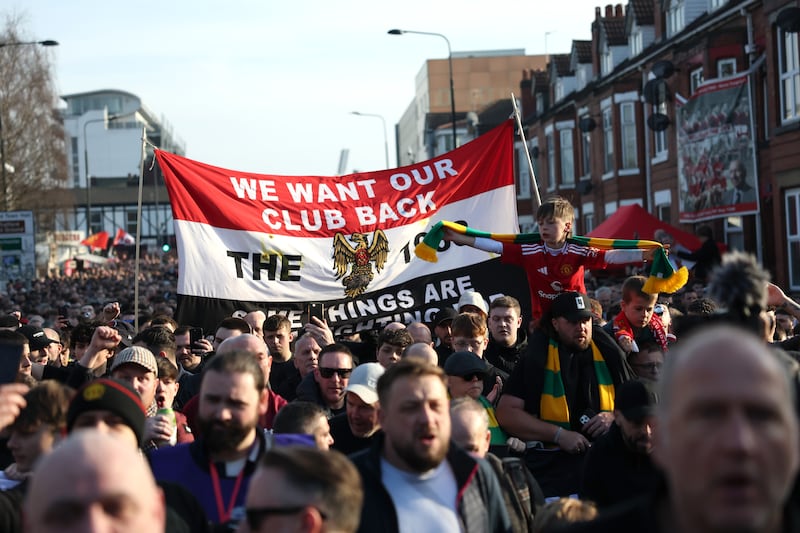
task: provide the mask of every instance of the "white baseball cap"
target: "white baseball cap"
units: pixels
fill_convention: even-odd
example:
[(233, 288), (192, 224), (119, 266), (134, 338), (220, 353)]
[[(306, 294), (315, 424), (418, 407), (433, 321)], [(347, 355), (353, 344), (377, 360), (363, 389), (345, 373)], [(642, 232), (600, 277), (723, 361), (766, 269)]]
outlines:
[(345, 392), (352, 392), (357, 395), (361, 400), (370, 405), (374, 404), (378, 401), (377, 386), (377, 382), (380, 376), (384, 373), (385, 369), (380, 363), (364, 363), (356, 366), (350, 376)]
[(480, 294), (472, 290), (467, 290), (460, 296), (457, 306), (458, 310), (461, 311), (463, 306), (467, 305), (471, 305), (483, 311), (484, 314), (488, 314), (488, 306), (486, 302)]

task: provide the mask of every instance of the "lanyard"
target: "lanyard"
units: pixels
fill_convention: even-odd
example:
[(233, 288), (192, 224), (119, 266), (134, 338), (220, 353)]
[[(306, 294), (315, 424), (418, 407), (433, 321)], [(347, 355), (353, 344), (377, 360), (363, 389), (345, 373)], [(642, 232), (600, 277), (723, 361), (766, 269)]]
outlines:
[(246, 465), (241, 469), (236, 479), (231, 495), (227, 511), (225, 509), (219, 477), (216, 466), (213, 461), (209, 461), (209, 467), (217, 508), (219, 519), (219, 523), (224, 524), (229, 520), (239, 491), (246, 467)]

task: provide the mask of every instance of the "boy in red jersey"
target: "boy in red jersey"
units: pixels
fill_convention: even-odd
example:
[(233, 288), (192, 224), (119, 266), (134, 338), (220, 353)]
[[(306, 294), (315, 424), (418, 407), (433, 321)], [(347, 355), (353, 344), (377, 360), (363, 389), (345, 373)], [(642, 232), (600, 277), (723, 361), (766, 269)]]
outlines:
[(558, 195), (545, 200), (539, 207), (536, 215), (542, 242), (533, 244), (502, 243), (489, 238), (468, 236), (446, 228), (443, 239), (501, 255), (503, 263), (519, 265), (526, 270), (531, 296), (531, 307), (533, 318), (537, 322), (544, 312), (548, 310), (552, 301), (563, 291), (586, 292), (584, 281), (584, 269), (603, 269), (609, 264), (620, 264), (635, 263), (653, 259), (654, 250), (603, 250), (566, 242), (572, 233), (574, 209), (569, 201)]

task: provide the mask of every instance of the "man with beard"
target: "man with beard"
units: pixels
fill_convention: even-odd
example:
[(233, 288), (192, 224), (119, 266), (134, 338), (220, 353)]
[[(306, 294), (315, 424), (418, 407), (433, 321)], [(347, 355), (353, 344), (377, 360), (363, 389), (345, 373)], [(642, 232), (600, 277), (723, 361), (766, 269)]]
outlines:
[(330, 428), (334, 441), (333, 448), (348, 455), (366, 448), (370, 445), (374, 436), (380, 429), (378, 421), (378, 410), (379, 406), (377, 390), (377, 381), (386, 369), (379, 363), (368, 362), (356, 367), (350, 377), (348, 385), (345, 389), (346, 405), (346, 413), (335, 416), (330, 421)]
[(457, 446), (450, 446), (451, 429), (448, 397), (443, 370), (417, 358), (405, 358), (388, 368), (378, 381), (377, 388), (380, 405), (378, 416), (383, 432), (375, 438), (371, 447), (351, 456), (362, 477), (365, 496), (359, 531), (364, 532), (430, 531), (501, 532), (510, 531), (510, 523), (503, 502), (497, 478), (487, 463), (474, 458)]
[(593, 440), (607, 432), (613, 420), (615, 388), (631, 378), (631, 373), (621, 349), (612, 338), (598, 327), (593, 327), (589, 298), (584, 293), (564, 292), (555, 298), (532, 336), (527, 350), (507, 382), (496, 410), (497, 419), (507, 434), (527, 442), (526, 463), (547, 497), (572, 495), (578, 492), (584, 456)]
[(614, 415), (614, 420), (608, 433), (597, 439), (586, 456), (581, 485), (580, 498), (593, 501), (599, 508), (607, 507), (630, 499), (653, 490), (660, 478), (650, 458), (652, 447), (651, 429), (653, 422), (652, 411), (656, 401), (654, 395), (642, 381), (632, 380), (622, 384), (616, 392)]
[(199, 398), (198, 424), (202, 431), (196, 442), (155, 450), (149, 456), (156, 480), (177, 482), (188, 489), (201, 502), (211, 522), (234, 528), (244, 515), (244, 505), (249, 481), (259, 458), (268, 447), (263, 432), (257, 425), (258, 419), (266, 411), (268, 398), (265, 377), (258, 363), (250, 353), (236, 351), (217, 355), (209, 360), (204, 371)]

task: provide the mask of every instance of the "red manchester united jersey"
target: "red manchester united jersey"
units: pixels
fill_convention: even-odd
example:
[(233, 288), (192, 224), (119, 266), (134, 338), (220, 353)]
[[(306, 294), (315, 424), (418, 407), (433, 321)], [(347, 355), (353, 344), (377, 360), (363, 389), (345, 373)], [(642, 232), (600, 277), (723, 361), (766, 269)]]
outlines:
[(531, 296), (531, 306), (533, 318), (537, 320), (549, 309), (552, 301), (563, 291), (575, 291), (585, 294), (584, 269), (600, 269), (606, 267), (605, 252), (599, 249), (568, 243), (554, 254), (546, 249), (544, 243), (532, 244), (513, 244), (503, 243), (502, 262), (522, 266), (526, 272)]

